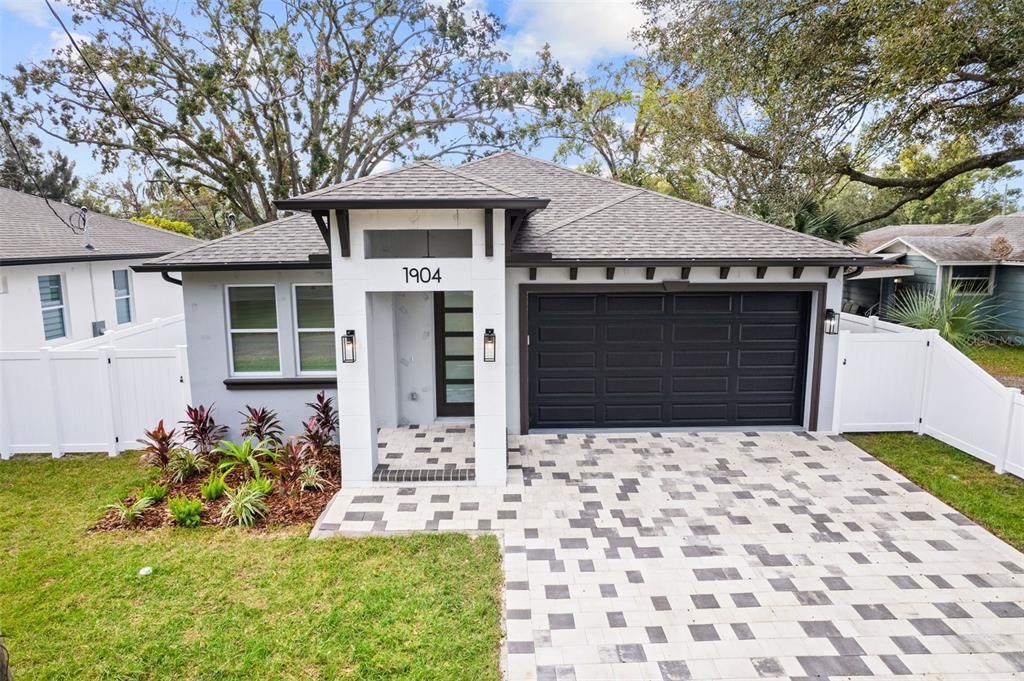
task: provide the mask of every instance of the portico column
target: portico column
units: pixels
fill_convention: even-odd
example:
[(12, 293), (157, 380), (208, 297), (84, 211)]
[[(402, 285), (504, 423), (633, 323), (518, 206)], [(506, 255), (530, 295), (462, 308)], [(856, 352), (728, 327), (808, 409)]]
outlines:
[[(337, 386), (343, 487), (370, 486), (377, 463), (377, 450), (371, 412), (370, 371), (370, 352), (367, 295), (361, 259), (341, 256), (337, 211), (330, 212), (330, 232), (336, 356), (337, 360)], [(342, 338), (350, 329), (355, 332), (355, 362), (343, 363)]]
[[(506, 485), (507, 429), (505, 364), (509, 339), (505, 337), (505, 257), (504, 210), (493, 210), (493, 256), (485, 257), (485, 239), (483, 230), (474, 230), (473, 257), (474, 422), (475, 426), (475, 467), (477, 484), (483, 486), (502, 486)], [(495, 362), (483, 362), (483, 344), (485, 329), (493, 329), (497, 337)]]

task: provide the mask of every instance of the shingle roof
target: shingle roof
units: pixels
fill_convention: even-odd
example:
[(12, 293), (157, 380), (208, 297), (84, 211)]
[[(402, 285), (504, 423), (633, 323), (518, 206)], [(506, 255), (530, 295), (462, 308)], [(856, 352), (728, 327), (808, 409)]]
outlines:
[[(329, 254), (325, 243), (312, 217), (304, 212), (278, 220), (252, 227), (216, 240), (201, 243), (192, 247), (148, 262), (136, 269), (143, 271), (151, 269), (171, 269), (175, 266), (183, 266), (189, 269), (247, 267), (308, 266), (311, 258), (326, 258)], [(329, 261), (323, 265), (329, 267)]]
[[(875, 260), (852, 249), (777, 226), (562, 167), (506, 151), (450, 169), (431, 163), (420, 163), (306, 194), (314, 200), (362, 201), (367, 200), (428, 200), (440, 198), (449, 190), (456, 197), (490, 200), (539, 196), (545, 207), (532, 210), (511, 249), (512, 258), (540, 257), (571, 261), (680, 260), (850, 263)], [(175, 265), (188, 267), (280, 265), (309, 266), (309, 257), (328, 254), (313, 219), (306, 213), (252, 229), (148, 263), (147, 267), (169, 269)]]
[(1003, 216), (996, 216), (976, 225), (974, 236), (1001, 237), (1008, 242), (1012, 250), (1009, 256), (1003, 259), (1014, 261), (1024, 261), (1024, 210)]
[(883, 227), (862, 232), (857, 239), (857, 246), (866, 251), (871, 251), (901, 237), (970, 237), (974, 231), (977, 225), (971, 224), (890, 224)]
[(0, 264), (107, 259), (156, 256), (201, 244), (198, 240), (162, 229), (97, 213), (88, 213), (87, 220), (93, 250), (85, 249), (85, 235), (73, 231), (63, 220), (73, 225), (72, 216), (79, 212), (78, 208), (53, 200), (48, 202), (58, 215), (54, 215), (44, 198), (0, 187)]
[(990, 237), (968, 236), (923, 236), (921, 237), (902, 237), (901, 241), (928, 257), (937, 262), (991, 262), (999, 259), (993, 254), (994, 239)]

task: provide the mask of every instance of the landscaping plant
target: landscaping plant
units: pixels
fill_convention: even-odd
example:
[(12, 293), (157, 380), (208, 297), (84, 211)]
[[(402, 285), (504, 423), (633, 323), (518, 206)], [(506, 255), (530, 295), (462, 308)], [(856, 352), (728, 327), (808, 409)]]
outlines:
[(213, 501), (222, 497), (228, 488), (226, 483), (224, 474), (219, 475), (214, 470), (210, 475), (206, 483), (202, 485), (201, 490), (202, 497), (209, 501)]
[(281, 443), (284, 430), (275, 411), (265, 407), (257, 408), (246, 404), (245, 411), (239, 413), (244, 416), (242, 432), (242, 437), (252, 437), (260, 441), (266, 440)]
[(277, 459), (277, 454), (272, 448), (274, 443), (272, 441), (264, 440), (254, 442), (253, 438), (248, 438), (239, 443), (224, 440), (213, 451), (221, 456), (219, 467), (222, 472), (227, 475), (240, 467), (253, 477), (260, 477), (261, 467)]
[(161, 418), (156, 428), (145, 432), (145, 438), (138, 441), (144, 445), (140, 459), (145, 464), (165, 470), (170, 460), (172, 453), (177, 446), (176, 432), (173, 428), (169, 431), (165, 429), (164, 422)]
[(182, 494), (169, 500), (169, 509), (171, 516), (176, 524), (182, 527), (191, 528), (198, 527), (200, 523), (203, 506), (201, 500), (188, 498)]
[(195, 451), (185, 448), (178, 448), (173, 451), (167, 468), (171, 472), (172, 478), (175, 482), (181, 483), (186, 481), (194, 475), (205, 471), (209, 466), (209, 462), (205, 455), (200, 451)]
[(326, 487), (328, 483), (327, 479), (323, 476), (318, 466), (314, 464), (310, 464), (303, 469), (299, 475), (298, 484), (300, 489), (305, 490), (323, 491)]
[(154, 503), (153, 499), (141, 495), (134, 503), (128, 504), (123, 501), (108, 505), (107, 508), (115, 510), (117, 516), (121, 524), (126, 526), (134, 524), (139, 518), (144, 510), (152, 506)]
[(290, 494), (296, 493), (302, 489), (300, 482), (303, 471), (308, 465), (309, 445), (292, 438), (281, 447), (279, 459), (272, 471), (281, 481), (286, 491)]
[(191, 443), (197, 451), (205, 455), (209, 454), (215, 443), (223, 439), (227, 434), (228, 430), (226, 426), (216, 424), (213, 418), (213, 404), (208, 409), (202, 405), (186, 406), (186, 419), (180, 422), (183, 426), (184, 435), (187, 441)]
[(998, 320), (997, 315), (992, 314), (992, 305), (986, 297), (978, 294), (966, 292), (957, 284), (953, 284), (945, 295), (938, 296), (930, 289), (915, 287), (900, 291), (885, 309), (886, 317), (899, 324), (919, 329), (936, 329), (944, 340), (961, 350), (990, 338)]
[(142, 489), (139, 495), (142, 498), (147, 498), (151, 500), (154, 505), (160, 502), (166, 497), (167, 491), (167, 485), (162, 485), (155, 482), (151, 482), (146, 484)]
[(266, 499), (267, 494), (265, 482), (261, 479), (256, 479), (245, 482), (234, 490), (226, 491), (227, 501), (220, 514), (221, 521), (230, 524), (250, 527), (267, 514), (268, 509)]
[(332, 398), (326, 396), (325, 391), (320, 391), (317, 395), (315, 401), (305, 405), (311, 407), (314, 412), (313, 419), (317, 428), (320, 429), (333, 443), (333, 437), (337, 431), (338, 427), (338, 412), (334, 407)]

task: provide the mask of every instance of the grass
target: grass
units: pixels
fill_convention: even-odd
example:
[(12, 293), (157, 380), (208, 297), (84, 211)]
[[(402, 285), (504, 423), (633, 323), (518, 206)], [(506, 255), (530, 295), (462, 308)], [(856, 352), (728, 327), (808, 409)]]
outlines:
[(1011, 475), (997, 475), (991, 466), (955, 448), (932, 438), (909, 433), (880, 433), (876, 434), (847, 434), (849, 440), (976, 522), (986, 527), (996, 535), (1019, 550), (1024, 550), (1024, 481)]
[(1024, 346), (1002, 345), (982, 345), (969, 348), (966, 354), (983, 368), (991, 374), (999, 376), (1005, 376), (1024, 377)]
[[(355, 539), (307, 540), (308, 529), (259, 533), (211, 528), (162, 530), (136, 533), (85, 533), (106, 505), (145, 480), (137, 461), (127, 455), (116, 460), (92, 455), (61, 460), (35, 459), (0, 462), (0, 629), (5, 634), (16, 679), (231, 679), (254, 678), (309, 679), (495, 679), (499, 677), (501, 555), (495, 538), (447, 534)], [(137, 575), (142, 566), (154, 567), (150, 577)]]

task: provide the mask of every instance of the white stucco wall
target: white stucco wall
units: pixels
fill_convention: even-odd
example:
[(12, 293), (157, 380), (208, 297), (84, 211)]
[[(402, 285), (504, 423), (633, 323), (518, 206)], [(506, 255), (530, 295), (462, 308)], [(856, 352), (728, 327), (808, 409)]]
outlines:
[[(568, 267), (537, 267), (537, 280), (529, 281), (529, 268), (512, 268), (508, 270), (508, 282), (506, 290), (506, 305), (508, 312), (505, 326), (506, 330), (508, 358), (506, 369), (507, 403), (507, 421), (510, 432), (518, 434), (521, 430), (520, 406), (521, 402), (519, 355), (520, 321), (520, 285), (556, 284), (584, 286), (634, 284), (655, 284), (668, 280), (679, 280), (680, 271), (678, 267), (657, 267), (653, 280), (646, 279), (646, 268), (616, 267), (613, 281), (606, 280), (606, 268), (579, 268), (576, 281), (570, 281)], [(768, 268), (764, 278), (757, 280), (755, 267), (732, 267), (727, 280), (720, 280), (720, 268), (691, 268), (689, 282), (696, 284), (750, 284), (752, 289), (764, 284), (827, 284), (825, 307), (839, 310), (842, 296), (842, 276), (829, 279), (827, 267), (807, 267), (799, 280), (793, 280), (791, 267)], [(824, 335), (818, 405), (818, 429), (827, 429), (832, 422), (838, 342), (838, 335)], [(811, 390), (817, 328), (819, 324), (817, 293), (812, 296), (804, 412), (804, 427), (809, 429)]]
[[(0, 350), (33, 350), (45, 346), (56, 347), (70, 342), (93, 338), (92, 321), (105, 321), (107, 330), (127, 327), (117, 324), (112, 271), (128, 268), (132, 297), (133, 323), (147, 322), (157, 317), (167, 317), (179, 314), (183, 311), (182, 288), (163, 280), (159, 273), (135, 273), (129, 267), (142, 263), (138, 258), (124, 260), (71, 262), (0, 267)], [(38, 275), (62, 275), (64, 284), (67, 337), (48, 341), (44, 337), (38, 283)]]

